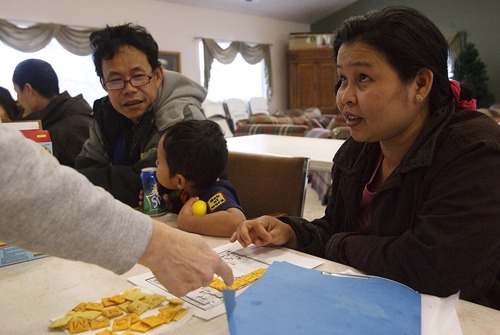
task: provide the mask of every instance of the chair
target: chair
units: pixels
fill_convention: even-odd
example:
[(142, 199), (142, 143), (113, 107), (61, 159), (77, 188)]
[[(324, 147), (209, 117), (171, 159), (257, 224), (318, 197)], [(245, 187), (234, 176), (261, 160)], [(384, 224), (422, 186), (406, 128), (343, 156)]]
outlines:
[(269, 109), (268, 102), (266, 98), (262, 97), (251, 97), (249, 101), (249, 106), (250, 112), (252, 115), (259, 114), (270, 114)]
[(208, 100), (205, 100), (202, 104), (202, 110), (207, 120), (211, 120), (218, 123), (222, 129), (225, 138), (232, 137), (235, 135), (229, 124), (229, 120), (228, 119), (222, 103)]
[(235, 98), (231, 98), (224, 101), (224, 106), (228, 115), (230, 119), (230, 126), (232, 126), (233, 134), (235, 131), (237, 122), (241, 120), (245, 120), (249, 118), (249, 112), (246, 106), (246, 103), (241, 99)]
[(247, 218), (253, 218), (265, 215), (281, 216), (279, 215), (302, 216), (304, 204), (309, 164), (309, 158), (299, 157), (276, 156), (235, 152), (229, 152), (228, 162), (226, 168), (226, 174), (238, 193), (242, 206)]

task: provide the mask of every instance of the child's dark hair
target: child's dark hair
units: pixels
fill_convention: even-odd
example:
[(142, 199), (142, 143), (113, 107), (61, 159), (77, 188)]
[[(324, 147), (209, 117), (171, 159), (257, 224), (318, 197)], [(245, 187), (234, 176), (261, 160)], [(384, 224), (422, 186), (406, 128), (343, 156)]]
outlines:
[(227, 146), (223, 131), (217, 123), (209, 120), (186, 120), (175, 124), (167, 130), (163, 145), (171, 177), (178, 173), (182, 175), (188, 180), (194, 183), (195, 187), (199, 189), (204, 189), (213, 183), (224, 172), (228, 157), (228, 153)]

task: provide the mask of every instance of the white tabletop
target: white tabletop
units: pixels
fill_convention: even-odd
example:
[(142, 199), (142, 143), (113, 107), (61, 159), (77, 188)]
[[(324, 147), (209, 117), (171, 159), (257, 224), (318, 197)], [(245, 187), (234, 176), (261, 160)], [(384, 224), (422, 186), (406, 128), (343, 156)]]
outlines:
[(330, 172), (332, 167), (332, 161), (335, 154), (345, 140), (305, 137), (259, 134), (255, 135), (239, 136), (226, 139), (229, 151), (238, 152), (299, 157), (306, 157), (310, 158), (310, 170), (315, 171), (323, 171)]
[[(84, 301), (95, 301), (105, 296), (121, 292), (133, 286), (126, 278), (148, 272), (147, 268), (137, 265), (125, 274), (119, 276), (109, 271), (90, 264), (65, 260), (57, 257), (48, 257), (32, 261), (0, 268), (0, 308), (2, 322), (0, 326), (0, 333), (12, 335), (39, 334), (64, 334), (60, 331), (48, 331), (49, 319), (62, 315), (69, 309)], [(499, 334), (500, 324), (500, 311), (493, 310), (479, 305), (459, 300), (457, 307), (457, 312), (461, 327), (464, 335), (487, 334)], [(225, 314), (207, 321), (194, 317), (185, 325), (181, 328), (176, 330), (174, 334), (203, 334), (208, 335), (229, 334), (228, 326)], [(318, 269), (333, 272), (341, 272), (347, 270), (347, 266), (329, 261), (325, 261)], [(205, 237), (207, 242), (213, 248), (228, 243), (226, 238)], [(170, 225), (175, 226), (176, 215), (168, 214), (160, 219)]]

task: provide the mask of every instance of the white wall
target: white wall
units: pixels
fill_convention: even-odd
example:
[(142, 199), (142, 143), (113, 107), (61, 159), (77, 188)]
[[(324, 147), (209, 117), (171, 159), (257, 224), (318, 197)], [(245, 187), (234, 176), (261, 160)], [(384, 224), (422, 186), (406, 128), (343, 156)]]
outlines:
[(204, 37), (225, 40), (233, 40), (272, 44), (271, 51), (273, 83), (273, 96), (270, 103), (271, 111), (286, 109), (288, 104), (287, 88), (288, 84), (286, 53), (289, 33), (296, 32), (310, 32), (309, 25), (217, 11), (150, 0), (48, 0), (41, 1), (31, 0), (0, 0), (1, 11), (0, 18), (12, 21), (21, 21), (29, 23), (53, 23), (74, 26), (101, 28), (107, 24), (112, 25), (132, 22), (146, 27), (158, 43), (160, 50), (181, 52), (182, 73), (200, 83), (199, 55), (198, 50), (199, 37)]

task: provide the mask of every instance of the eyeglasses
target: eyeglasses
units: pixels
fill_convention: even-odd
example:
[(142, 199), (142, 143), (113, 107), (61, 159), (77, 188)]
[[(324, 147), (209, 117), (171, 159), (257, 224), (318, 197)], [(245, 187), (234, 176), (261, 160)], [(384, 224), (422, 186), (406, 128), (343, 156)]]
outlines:
[(153, 76), (153, 73), (146, 75), (137, 75), (129, 79), (130, 80), (116, 79), (104, 82), (103, 85), (106, 90), (110, 91), (123, 89), (124, 88), (126, 83), (130, 82), (131, 85), (135, 87), (142, 86), (149, 84)]

